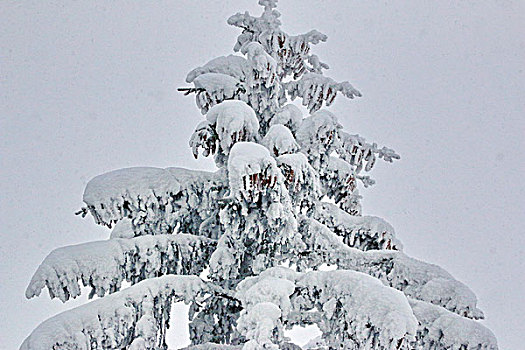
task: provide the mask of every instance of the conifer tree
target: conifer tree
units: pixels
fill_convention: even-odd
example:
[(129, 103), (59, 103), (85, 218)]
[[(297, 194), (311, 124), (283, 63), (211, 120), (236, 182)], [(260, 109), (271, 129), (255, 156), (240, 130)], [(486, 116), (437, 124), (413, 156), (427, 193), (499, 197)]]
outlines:
[[(178, 89), (194, 97), (204, 117), (188, 142), (195, 156), (213, 156), (218, 169), (215, 173), (178, 168), (131, 168), (118, 170), (93, 178), (85, 188), (82, 216), (91, 215), (96, 223), (112, 229), (110, 239), (53, 250), (36, 271), (25, 293), (31, 299), (47, 287), (50, 296), (65, 302), (82, 294), (82, 286), (91, 288), (90, 296), (99, 298), (41, 323), (23, 343), (22, 350), (77, 349), (166, 349), (166, 335), (172, 303), (183, 301), (190, 305), (189, 330), (193, 349), (298, 349), (285, 335), (285, 330), (295, 326), (317, 325), (323, 335), (310, 348), (329, 349), (498, 349), (493, 334), (475, 320), (484, 318), (472, 291), (441, 268), (406, 256), (392, 226), (381, 218), (362, 215), (358, 185), (366, 188), (375, 183), (367, 174), (378, 160), (389, 162), (400, 158), (395, 151), (343, 130), (335, 115), (326, 109), (339, 94), (351, 99), (362, 96), (349, 82), (337, 82), (324, 74), (329, 67), (311, 52), (312, 47), (328, 38), (316, 30), (295, 36), (282, 31), (276, 0), (258, 0), (264, 11), (259, 18), (243, 12), (229, 17), (228, 23), (241, 29), (232, 55), (214, 59), (188, 73), (187, 80), (191, 87)], [(290, 102), (298, 98), (304, 109)]]

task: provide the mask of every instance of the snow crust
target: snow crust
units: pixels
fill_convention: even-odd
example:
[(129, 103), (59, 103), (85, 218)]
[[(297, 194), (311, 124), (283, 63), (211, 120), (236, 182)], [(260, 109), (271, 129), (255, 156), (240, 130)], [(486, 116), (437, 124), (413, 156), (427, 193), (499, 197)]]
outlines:
[(88, 183), (85, 190), (83, 200), (89, 205), (93, 205), (104, 202), (108, 198), (120, 196), (125, 193), (132, 197), (136, 197), (149, 192), (161, 195), (180, 192), (181, 185), (177, 178), (168, 170), (164, 169), (143, 167), (137, 167), (135, 168), (126, 168), (113, 171), (96, 177)]

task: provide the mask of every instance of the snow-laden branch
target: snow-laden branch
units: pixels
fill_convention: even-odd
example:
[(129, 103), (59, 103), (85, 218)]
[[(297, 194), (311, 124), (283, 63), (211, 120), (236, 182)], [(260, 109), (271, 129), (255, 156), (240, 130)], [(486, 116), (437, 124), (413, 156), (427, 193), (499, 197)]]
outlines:
[[(263, 328), (265, 332), (255, 332), (255, 334), (274, 334), (274, 338), (264, 338), (267, 342), (271, 340), (276, 343), (282, 338), (281, 323), (286, 323), (290, 326), (297, 324), (310, 323), (312, 314), (318, 314), (316, 322), (323, 333), (331, 348), (340, 348), (341, 344), (361, 349), (409, 349), (409, 343), (413, 340), (416, 333), (417, 322), (404, 295), (399, 291), (385, 286), (378, 280), (365, 274), (353, 271), (319, 271), (304, 273), (297, 273), (281, 266), (264, 271), (258, 277), (248, 278), (239, 284), (236, 296), (243, 301), (246, 310), (244, 314), (251, 322), (248, 328), (241, 316), (239, 323), (242, 330)], [(260, 310), (263, 305), (266, 310), (276, 310), (275, 314), (268, 315)]]
[(296, 106), (292, 104), (286, 104), (277, 111), (276, 112), (270, 121), (269, 125), (271, 126), (280, 124), (286, 126), (294, 135), (302, 122), (303, 117), (300, 109)]
[(409, 299), (410, 304), (419, 324), (414, 348), (418, 349), (441, 350), (439, 349), (462, 350), (498, 350), (497, 341), (492, 332), (478, 322), (455, 314), (435, 305), (417, 300)]
[(319, 171), (323, 162), (327, 160), (329, 156), (335, 149), (338, 143), (338, 132), (342, 127), (338, 122), (336, 116), (332, 113), (326, 110), (320, 110), (303, 120), (298, 129), (295, 136), (297, 141), (301, 147), (301, 152), (307, 156), (309, 161), (314, 168)]
[(278, 166), (284, 176), (285, 182), (293, 204), (297, 208), (301, 209), (304, 208), (308, 209), (312, 207), (315, 201), (321, 198), (321, 185), (317, 173), (309, 163), (307, 157), (302, 153), (297, 153), (295, 154), (285, 154), (276, 158)]
[(87, 243), (59, 248), (50, 253), (36, 271), (26, 291), (26, 297), (30, 298), (40, 295), (42, 289), (47, 286), (51, 299), (56, 297), (64, 302), (81, 294), (80, 281), (84, 285), (92, 288), (91, 295), (102, 297), (107, 293), (112, 293), (119, 290), (123, 281), (136, 283), (142, 280), (169, 274), (184, 275), (198, 275), (206, 268), (210, 256), (216, 246), (216, 241), (203, 237), (184, 234), (145, 236), (131, 239), (116, 239)]
[(41, 323), (21, 345), (20, 350), (81, 349), (119, 349), (140, 350), (167, 349), (165, 339), (172, 303), (183, 301), (187, 303), (197, 300), (206, 294), (210, 293), (210, 288), (200, 278), (193, 276), (177, 276), (170, 275), (147, 280), (121, 291), (57, 315)]
[(356, 89), (347, 81), (339, 83), (328, 77), (315, 73), (305, 73), (299, 81), (293, 81), (284, 84), (286, 90), (292, 100), (298, 97), (302, 98), (302, 103), (312, 114), (323, 107), (323, 105), (330, 106), (333, 102), (339, 91), (341, 93), (346, 97), (350, 99), (357, 97), (361, 97), (361, 93)]
[(295, 153), (299, 151), (299, 146), (290, 130), (286, 126), (279, 124), (271, 126), (267, 133), (262, 140), (261, 143), (263, 145), (276, 157), (285, 154)]
[(399, 290), (409, 297), (441, 306), (446, 309), (466, 317), (477, 319), (483, 318), (483, 312), (476, 307), (477, 301), (476, 296), (467, 286), (453, 278), (448, 272), (438, 266), (413, 259), (398, 251), (374, 250), (364, 252), (355, 248), (351, 248), (341, 242), (341, 238), (336, 235), (326, 226), (313, 219), (302, 217), (299, 224), (299, 229), (305, 242), (308, 247), (298, 259), (297, 263), (300, 268), (319, 266), (325, 263), (336, 265), (340, 268), (366, 273), (379, 279), (386, 285)]
[(364, 251), (385, 249), (402, 250), (402, 244), (395, 236), (394, 228), (387, 222), (379, 217), (371, 216), (353, 216), (340, 209), (334, 204), (322, 202), (317, 202), (314, 210), (312, 213), (312, 218), (327, 226), (332, 231), (337, 235), (343, 238), (343, 242), (347, 245)]
[(320, 171), (320, 179), (323, 186), (324, 194), (329, 198), (334, 200), (334, 202), (351, 215), (361, 215), (360, 197), (357, 188), (356, 174), (352, 166), (342, 159), (332, 156), (324, 157), (324, 159), (328, 161), (323, 162)]
[(186, 78), (186, 83), (192, 83), (198, 76), (208, 73), (218, 73), (227, 75), (243, 83), (246, 79), (247, 72), (249, 72), (249, 65), (247, 61), (244, 57), (235, 55), (228, 55), (215, 58), (204, 65), (204, 66), (196, 68), (189, 72)]
[[(339, 137), (341, 141), (337, 151), (342, 158), (353, 166), (356, 173), (360, 173), (363, 168), (368, 172), (374, 167), (377, 158), (382, 159), (390, 163), (401, 158), (393, 149), (385, 147), (379, 148), (376, 143), (367, 143), (365, 139), (358, 135), (352, 135), (340, 130)], [(368, 183), (365, 181), (369, 177), (360, 177), (367, 188)]]
[[(89, 182), (84, 193), (84, 202), (88, 206), (81, 211), (83, 215), (91, 213), (96, 223), (109, 227), (126, 218), (130, 219), (133, 230), (135, 236), (172, 233), (177, 230), (194, 234), (199, 233), (199, 228), (202, 223), (211, 216), (217, 206), (218, 199), (222, 198), (227, 186), (225, 174), (221, 171), (214, 173), (177, 168), (160, 169), (156, 168), (127, 168), (110, 172), (96, 177)], [(219, 233), (215, 233), (210, 238), (216, 238)]]
[(217, 250), (212, 254), (210, 261), (211, 275), (216, 279), (233, 283), (243, 275), (249, 275), (260, 272), (266, 268), (275, 264), (279, 257), (288, 252), (291, 248), (301, 244), (300, 238), (297, 234), (297, 225), (291, 201), (285, 184), (284, 177), (267, 148), (259, 144), (247, 142), (239, 142), (233, 146), (229, 156), (228, 165), (228, 174), (230, 190), (230, 195), (226, 204), (221, 210), (220, 217), (221, 223), (224, 228), (224, 234), (219, 238)]

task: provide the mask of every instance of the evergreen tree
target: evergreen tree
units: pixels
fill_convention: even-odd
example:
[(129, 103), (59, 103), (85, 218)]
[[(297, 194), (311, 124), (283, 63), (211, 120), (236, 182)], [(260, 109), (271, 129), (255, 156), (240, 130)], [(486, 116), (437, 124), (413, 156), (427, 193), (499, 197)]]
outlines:
[[(367, 175), (378, 159), (390, 162), (400, 157), (392, 150), (343, 131), (335, 116), (326, 109), (339, 93), (351, 99), (361, 95), (349, 82), (339, 83), (324, 75), (327, 65), (310, 52), (311, 46), (327, 40), (325, 35), (315, 30), (294, 36), (281, 31), (277, 0), (258, 0), (264, 11), (260, 17), (239, 13), (229, 18), (227, 23), (243, 29), (233, 50), (240, 53), (215, 59), (189, 73), (186, 81), (194, 86), (178, 90), (194, 95), (205, 120), (198, 124), (189, 142), (195, 156), (213, 156), (218, 169), (215, 173), (176, 168), (127, 168), (101, 175), (88, 182), (83, 198), (86, 205), (78, 214), (92, 215), (96, 223), (113, 229), (109, 240), (59, 248), (51, 253), (38, 268), (26, 291), (27, 298), (38, 296), (46, 286), (51, 297), (65, 302), (82, 294), (81, 285), (92, 288), (90, 295), (100, 298), (41, 323), (23, 343), (21, 349), (167, 349), (165, 339), (172, 303), (182, 301), (190, 304), (189, 329), (193, 349), (298, 349), (285, 337), (284, 330), (297, 325), (318, 325), (323, 337), (311, 343), (311, 348), (346, 349), (498, 349), (493, 334), (475, 320), (484, 317), (472, 292), (440, 267), (406, 257), (392, 227), (381, 218), (362, 215), (357, 185), (370, 186), (375, 182)], [(300, 97), (307, 115), (290, 101)], [(121, 289), (123, 281), (132, 285)]]

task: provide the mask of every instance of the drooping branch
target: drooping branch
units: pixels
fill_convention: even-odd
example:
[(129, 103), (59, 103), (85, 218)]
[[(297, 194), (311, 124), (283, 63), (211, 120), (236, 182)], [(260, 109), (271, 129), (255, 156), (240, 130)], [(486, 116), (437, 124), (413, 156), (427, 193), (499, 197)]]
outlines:
[(456, 349), (460, 350), (467, 349), (494, 350), (498, 349), (496, 338), (492, 332), (478, 322), (458, 315), (433, 304), (412, 299), (408, 299), (419, 324), (416, 337), (416, 341), (413, 345), (413, 348), (420, 349)]
[(402, 244), (395, 236), (394, 228), (384, 220), (378, 217), (370, 216), (352, 216), (331, 203), (317, 202), (315, 208), (312, 213), (312, 218), (325, 225), (337, 235), (343, 238), (343, 243), (350, 247), (357, 248), (364, 251), (371, 250), (379, 250), (383, 249), (390, 250), (402, 250)]
[(377, 278), (386, 285), (399, 290), (409, 297), (437, 305), (465, 317), (477, 319), (483, 318), (483, 312), (476, 307), (477, 300), (474, 294), (467, 286), (453, 278), (450, 274), (438, 266), (426, 263), (409, 257), (399, 251), (388, 250), (368, 251), (364, 252), (347, 246), (326, 226), (311, 218), (302, 217), (299, 224), (299, 230), (307, 246), (306, 250), (298, 256), (296, 262), (299, 268), (312, 268), (326, 263), (338, 266), (339, 268), (362, 272)]
[(302, 103), (312, 114), (323, 107), (323, 105), (330, 106), (333, 102), (338, 92), (342, 93), (345, 97), (351, 99), (362, 96), (360, 92), (356, 89), (347, 81), (339, 83), (328, 77), (315, 73), (305, 73), (299, 81), (293, 81), (284, 84), (286, 90), (292, 100), (298, 97), (302, 98)]
[[(340, 130), (339, 135), (341, 142), (337, 150), (339, 156), (353, 166), (357, 175), (363, 169), (368, 172), (373, 168), (378, 158), (390, 163), (401, 158), (394, 150), (386, 147), (378, 148), (377, 143), (367, 143), (365, 139), (358, 135), (352, 135)], [(368, 186), (369, 182), (366, 177), (361, 177), (362, 180), (366, 187)]]
[(178, 276), (168, 275), (143, 281), (129, 288), (57, 315), (41, 323), (21, 345), (20, 350), (79, 349), (118, 349), (141, 350), (167, 349), (165, 338), (170, 316), (171, 305), (176, 302), (183, 301), (188, 303), (199, 299), (212, 292), (209, 286), (197, 276)]
[[(221, 171), (215, 172), (194, 171), (181, 168), (170, 168), (164, 169), (143, 167), (122, 169), (110, 172), (96, 177), (89, 182), (84, 193), (84, 201), (88, 207), (82, 210), (82, 214), (90, 213), (97, 224), (111, 227), (123, 219), (130, 219), (134, 236), (146, 235), (165, 234), (178, 231), (199, 234), (199, 227), (205, 220), (210, 218), (218, 209), (218, 200), (222, 198), (227, 186), (225, 174)], [(218, 232), (209, 237), (217, 238)]]
[(303, 320), (310, 324), (312, 315), (318, 315), (315, 320), (329, 344), (330, 348), (340, 348), (343, 344), (361, 349), (409, 349), (409, 343), (414, 339), (417, 324), (406, 298), (402, 293), (383, 285), (376, 279), (364, 274), (352, 271), (318, 271), (301, 274), (282, 267), (278, 267), (264, 271), (257, 277), (247, 279), (239, 284), (237, 296), (242, 299), (247, 311), (264, 303), (271, 304), (281, 315), (271, 325), (277, 328), (276, 334), (280, 334), (280, 319), (290, 327), (295, 324), (304, 324)]
[(47, 286), (51, 299), (56, 297), (64, 302), (81, 294), (80, 281), (84, 286), (92, 287), (91, 296), (96, 295), (101, 298), (107, 293), (114, 293), (120, 289), (122, 282), (126, 281), (134, 284), (143, 280), (168, 274), (185, 275), (198, 275), (206, 268), (210, 256), (216, 246), (216, 241), (208, 238), (184, 234), (168, 235), (144, 236), (131, 239), (116, 239), (87, 243), (59, 248), (48, 255), (36, 271), (26, 291), (26, 297), (30, 298), (40, 295), (42, 289)]

